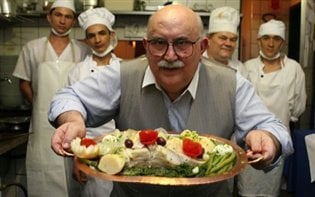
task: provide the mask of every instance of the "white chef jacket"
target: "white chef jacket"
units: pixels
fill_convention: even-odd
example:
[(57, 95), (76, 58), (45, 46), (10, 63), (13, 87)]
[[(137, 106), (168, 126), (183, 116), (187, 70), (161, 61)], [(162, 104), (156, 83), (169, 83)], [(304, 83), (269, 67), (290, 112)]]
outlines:
[(258, 94), (269, 109), (272, 112), (289, 128), (289, 121), (297, 122), (299, 116), (304, 112), (306, 103), (305, 75), (299, 63), (294, 60), (284, 56), (282, 63), (281, 69), (274, 72), (264, 73), (263, 69), (264, 65), (259, 57), (249, 60), (244, 64), (247, 75), (248, 80), (252, 82)]
[[(217, 61), (213, 59), (210, 59), (218, 63), (223, 65), (224, 66), (228, 66), (238, 71), (242, 76), (246, 77), (246, 72), (243, 70), (245, 69), (243, 63), (240, 61), (236, 59), (232, 59), (232, 58), (228, 60), (228, 64), (226, 65), (221, 62)], [(203, 54), (203, 57), (209, 58), (206, 50)]]
[[(69, 85), (71, 85), (78, 81), (97, 73), (101, 71), (99, 70), (106, 69), (108, 65), (100, 66), (98, 66), (96, 62), (93, 59), (92, 55), (88, 55), (84, 60), (76, 65), (70, 72), (68, 76), (68, 81)], [(104, 135), (104, 132), (110, 132), (114, 130), (115, 130), (115, 122), (114, 120), (110, 120), (110, 121), (98, 127), (90, 127), (86, 128), (87, 133), (87, 137), (89, 137), (93, 138), (99, 136)], [(119, 66), (121, 59), (117, 57), (112, 53), (112, 57), (109, 63), (111, 65), (119, 67)]]
[[(49, 112), (49, 121), (53, 122), (61, 113), (72, 110), (80, 111), (84, 118), (89, 122), (94, 122), (100, 112), (102, 114), (102, 118), (107, 117), (111, 117), (119, 107), (119, 102), (121, 93), (120, 84), (120, 67), (116, 67), (109, 65), (108, 69), (104, 69), (99, 73), (71, 86), (58, 91), (51, 103), (51, 106)], [(255, 124), (257, 129), (262, 129), (270, 131), (281, 143), (282, 147), (282, 154), (287, 155), (293, 152), (292, 142), (288, 134), (283, 134), (286, 129), (275, 121), (273, 125), (265, 124), (261, 121), (271, 118), (261, 114), (257, 114), (260, 110), (265, 111), (266, 107), (261, 102), (254, 89), (250, 83), (239, 74), (237, 72), (236, 78), (235, 117), (236, 130), (235, 133), (235, 139), (239, 142), (243, 140), (248, 130), (252, 129)], [(149, 67), (148, 67), (144, 77), (146, 79), (148, 74), (152, 72)], [(169, 117), (171, 125), (178, 123), (170, 117)], [(198, 84), (199, 72), (196, 72), (195, 75), (197, 79), (195, 83)], [(156, 83), (152, 73), (150, 74), (152, 83)], [(112, 84), (109, 86), (104, 86), (104, 84)], [(261, 105), (257, 105), (257, 103), (261, 103)], [(89, 96), (86, 95), (93, 95), (93, 97)], [(84, 102), (84, 107), (81, 102)], [(92, 112), (97, 111), (97, 114)], [(184, 117), (183, 119), (188, 119)]]

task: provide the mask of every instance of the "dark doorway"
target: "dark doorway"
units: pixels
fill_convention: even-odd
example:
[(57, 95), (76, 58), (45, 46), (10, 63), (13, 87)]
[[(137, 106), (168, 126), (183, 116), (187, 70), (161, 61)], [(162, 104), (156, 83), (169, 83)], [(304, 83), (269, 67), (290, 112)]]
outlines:
[(299, 62), (300, 48), (300, 29), (301, 21), (300, 23), (301, 15), (301, 3), (298, 3), (290, 8), (289, 21), (289, 25), (288, 46), (288, 57), (289, 57)]

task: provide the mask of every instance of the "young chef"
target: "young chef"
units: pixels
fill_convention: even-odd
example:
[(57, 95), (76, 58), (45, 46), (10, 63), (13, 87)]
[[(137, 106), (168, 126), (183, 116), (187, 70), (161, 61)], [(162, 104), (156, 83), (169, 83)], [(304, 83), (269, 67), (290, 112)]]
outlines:
[[(91, 75), (96, 75), (103, 69), (111, 69), (111, 67), (120, 67), (120, 58), (117, 58), (113, 52), (114, 49), (117, 45), (117, 37), (112, 27), (115, 22), (115, 16), (105, 8), (93, 8), (95, 9), (90, 9), (80, 14), (78, 18), (79, 24), (84, 30), (86, 35), (86, 43), (92, 48), (92, 54), (88, 55), (85, 60), (77, 64), (69, 73), (69, 83), (70, 85)], [(86, 177), (83, 173), (78, 170), (76, 165), (74, 165), (74, 176), (83, 186), (82, 196), (109, 196), (113, 186), (111, 181), (104, 181), (97, 178), (90, 177)], [(100, 126), (92, 128), (93, 127), (87, 127), (87, 137), (91, 138), (104, 135), (104, 132), (109, 132), (115, 130), (115, 124), (114, 119)]]
[[(245, 69), (248, 74), (248, 78), (253, 84), (258, 94), (269, 110), (277, 116), (289, 130), (290, 125), (290, 121), (296, 122), (305, 109), (306, 101), (305, 76), (301, 66), (295, 61), (289, 58), (283, 53), (281, 52), (285, 44), (285, 24), (281, 21), (273, 19), (261, 25), (258, 32), (258, 44), (260, 49), (258, 57), (245, 62)], [(261, 171), (263, 170), (257, 170), (249, 166), (240, 174), (238, 184), (240, 196), (279, 196), (281, 187), (284, 163), (284, 159), (283, 157), (276, 167), (271, 170)]]
[(50, 142), (54, 129), (47, 121), (47, 113), (51, 99), (57, 90), (65, 85), (69, 70), (78, 62), (82, 61), (89, 50), (86, 45), (70, 38), (69, 34), (76, 21), (74, 2), (70, 0), (56, 0), (52, 5), (50, 10), (47, 15), (47, 19), (51, 27), (50, 35), (30, 41), (22, 48), (13, 75), (20, 79), (20, 88), (24, 96), (32, 105), (32, 117), (26, 155), (27, 190), (29, 196), (78, 196), (78, 191), (79, 184), (72, 179), (72, 160), (56, 156), (51, 149)]

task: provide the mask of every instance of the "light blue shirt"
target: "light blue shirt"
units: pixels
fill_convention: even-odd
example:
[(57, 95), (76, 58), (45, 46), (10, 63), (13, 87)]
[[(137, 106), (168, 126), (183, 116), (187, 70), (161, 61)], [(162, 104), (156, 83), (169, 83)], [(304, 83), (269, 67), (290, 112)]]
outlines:
[[(62, 113), (71, 110), (75, 110), (80, 111), (86, 120), (87, 126), (92, 125), (96, 126), (112, 118), (116, 111), (119, 107), (121, 91), (120, 86), (120, 67), (114, 66), (108, 66), (108, 69), (103, 70), (92, 77), (89, 77), (82, 81), (71, 86), (58, 91), (52, 101), (49, 113), (49, 121), (52, 122)], [(234, 136), (237, 142), (242, 142), (247, 132), (252, 129), (260, 129), (269, 131), (281, 142), (283, 155), (287, 155), (293, 152), (292, 142), (288, 132), (284, 125), (278, 121), (275, 121), (271, 124), (264, 120), (270, 120), (272, 114), (266, 113), (260, 113), (261, 111), (265, 112), (267, 110), (259, 98), (255, 93), (253, 86), (237, 72), (236, 77), (236, 81), (235, 122), (235, 131)], [(194, 76), (192, 81), (186, 91), (183, 92), (182, 95), (172, 102), (168, 99), (164, 92), (164, 100), (166, 104), (171, 125), (174, 130), (184, 130), (189, 114), (191, 103), (196, 96), (200, 64)], [(149, 66), (145, 74), (142, 87), (153, 84), (162, 91), (157, 84)], [(259, 122), (256, 128), (252, 128), (251, 121)]]

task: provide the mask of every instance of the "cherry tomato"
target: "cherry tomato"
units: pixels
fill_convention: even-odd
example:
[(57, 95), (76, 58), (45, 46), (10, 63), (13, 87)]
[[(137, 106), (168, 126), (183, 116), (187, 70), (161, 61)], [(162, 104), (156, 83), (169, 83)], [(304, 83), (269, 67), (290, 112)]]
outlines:
[(183, 151), (186, 155), (190, 157), (195, 158), (199, 157), (203, 152), (201, 144), (197, 142), (195, 142), (192, 140), (188, 138), (184, 138), (183, 141)]
[(141, 130), (139, 133), (140, 141), (142, 144), (147, 145), (151, 145), (156, 143), (158, 136), (158, 132), (154, 130)]
[(89, 147), (91, 145), (96, 145), (97, 144), (93, 139), (89, 138), (85, 138), (81, 139), (80, 145), (82, 146)]

